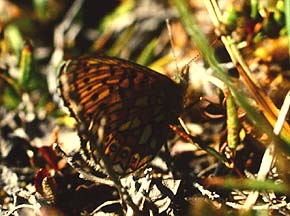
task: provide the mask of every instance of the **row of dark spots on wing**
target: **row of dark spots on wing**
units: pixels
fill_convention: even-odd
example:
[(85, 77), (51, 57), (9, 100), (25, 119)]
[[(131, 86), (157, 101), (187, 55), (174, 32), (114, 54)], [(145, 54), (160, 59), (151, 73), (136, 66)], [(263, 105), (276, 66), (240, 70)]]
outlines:
[[(95, 74), (96, 77), (92, 76), (94, 75), (93, 73), (91, 77), (87, 77), (83, 79), (83, 82), (87, 84), (87, 85), (85, 88), (88, 93), (87, 98), (87, 100), (94, 101), (95, 101), (98, 103), (99, 96), (103, 94), (103, 97), (107, 97), (111, 91), (111, 86), (110, 86), (106, 84), (106, 80), (112, 75), (112, 70), (110, 65), (105, 65), (100, 63), (98, 64), (90, 65)], [(96, 92), (90, 92), (94, 86), (93, 87), (94, 82), (97, 86), (97, 84), (102, 84), (99, 89), (96, 89)], [(94, 106), (98, 107), (99, 106), (95, 103), (91, 103), (92, 105), (90, 106)], [(105, 75), (106, 73), (110, 73), (110, 75)], [(87, 107), (87, 109), (90, 109), (90, 107)], [(88, 83), (93, 82), (90, 84)], [(91, 96), (88, 95), (91, 94)]]
[[(92, 82), (91, 78), (94, 78), (94, 75), (97, 75), (96, 67), (92, 67), (85, 61), (75, 61), (71, 61), (67, 67), (66, 71), (62, 71), (62, 76), (66, 76), (67, 80), (62, 84), (65, 89), (61, 90), (67, 92), (62, 94), (67, 96), (63, 99), (65, 99), (65, 103), (70, 109), (72, 114), (79, 117), (84, 120), (88, 120), (87, 117), (89, 118), (94, 114), (86, 112), (85, 107), (89, 98), (86, 99), (86, 95), (82, 95), (81, 96), (82, 92), (86, 92), (90, 93), (90, 91), (93, 86), (91, 84), (87, 89), (86, 85), (90, 82)], [(93, 99), (99, 95), (93, 94), (91, 98)]]
[(126, 158), (129, 154), (128, 147), (124, 146), (125, 142), (124, 137), (121, 135), (113, 132), (106, 135), (108, 136), (103, 141), (103, 145), (104, 145), (106, 150), (105, 150), (107, 155), (110, 154), (111, 156), (112, 161), (115, 161), (119, 155), (122, 155), (122, 159), (124, 156)]
[[(110, 152), (112, 152), (115, 156), (113, 160), (115, 163), (120, 164), (121, 168), (122, 168), (123, 172), (127, 172), (131, 166), (133, 163), (135, 168), (140, 166), (139, 162), (137, 165), (136, 163), (140, 158), (140, 154), (133, 154), (133, 150), (132, 152), (128, 145), (123, 148), (119, 147), (113, 143), (109, 146)], [(124, 98), (124, 99), (128, 99), (127, 97), (131, 97), (129, 99), (131, 99), (132, 95), (138, 97), (138, 94), (133, 94), (135, 93), (129, 91), (133, 91), (136, 90), (134, 84), (134, 80), (137, 77), (135, 73), (131, 73), (132, 75), (133, 76), (128, 76), (124, 75), (123, 80), (129, 81), (128, 87), (127, 85), (126, 88), (120, 88), (121, 92), (119, 91), (120, 96)], [(129, 144), (135, 144), (135, 147), (139, 148), (138, 144), (138, 140), (136, 138), (139, 134), (140, 136), (140, 131), (138, 132), (142, 127), (143, 126), (139, 126), (136, 130), (131, 131), (130, 135), (135, 137), (135, 141)], [(145, 85), (147, 82), (146, 77), (147, 79), (147, 76), (143, 76), (139, 83), (137, 82), (138, 85)], [(113, 125), (117, 127), (120, 123), (120, 119), (120, 118), (113, 122), (109, 121), (110, 125)], [(155, 154), (151, 152), (155, 149), (150, 149), (147, 149), (148, 154), (146, 153), (145, 155), (151, 154)], [(123, 107), (121, 106), (121, 110), (111, 110), (111, 114), (113, 112), (117, 112), (122, 111)], [(114, 130), (114, 132), (116, 132), (117, 128), (110, 128), (110, 130)], [(124, 119), (121, 123), (125, 123), (124, 122), (129, 120), (130, 119)], [(148, 138), (147, 141), (153, 139), (151, 133), (151, 138)], [(132, 108), (125, 105), (122, 106), (124, 106), (129, 109)], [(106, 116), (110, 116), (110, 114), (106, 112)], [(136, 132), (135, 136), (131, 133)], [(156, 99), (154, 100), (153, 98), (152, 102), (154, 103)], [(125, 93), (129, 93), (129, 95), (125, 95)], [(136, 110), (136, 107), (131, 107)], [(123, 163), (118, 163), (118, 161), (122, 162)], [(136, 98), (134, 98), (133, 102), (134, 102)], [(126, 144), (129, 141), (125, 141)], [(132, 122), (134, 120), (132, 119), (131, 119)], [(137, 109), (137, 113), (139, 112)], [(153, 91), (152, 94), (154, 94)], [(131, 130), (130, 126), (129, 127)]]
[(95, 103), (103, 97), (106, 97), (110, 92), (108, 86), (104, 85), (100, 82), (96, 80), (94, 80), (82, 86), (80, 91), (79, 92), (80, 98), (82, 98), (82, 101), (85, 105), (86, 103), (86, 109), (88, 110), (92, 107), (97, 107)]
[[(126, 101), (126, 97), (129, 95), (125, 95), (125, 89), (121, 88), (119, 84), (119, 83), (115, 84), (108, 84), (107, 81), (110, 77), (105, 78), (107, 79), (102, 79), (101, 82), (102, 83), (104, 88), (108, 88), (109, 94), (107, 95), (105, 97), (100, 100), (98, 100), (99, 97), (101, 93), (105, 93), (101, 91), (99, 91), (94, 93), (90, 96), (90, 100), (96, 101), (97, 102), (91, 105), (94, 106), (99, 107), (99, 103), (100, 104), (105, 101), (110, 101), (105, 99), (112, 96), (110, 94), (115, 93), (117, 92), (121, 98), (124, 98), (124, 101), (122, 102)], [(121, 77), (114, 77), (114, 79), (120, 79), (120, 83), (121, 82), (126, 79), (128, 80), (131, 80), (129, 86), (132, 86), (129, 88), (133, 88), (133, 83), (132, 78), (133, 80), (136, 75), (134, 74), (133, 73), (130, 79), (128, 79), (128, 72), (127, 74), (126, 70), (125, 72), (123, 72)], [(114, 69), (111, 65), (110, 67), (111, 69), (109, 70), (112, 76), (112, 78), (117, 69)], [(83, 81), (89, 82), (89, 80), (85, 80)], [(92, 87), (88, 88), (91, 90)], [(89, 108), (90, 107), (86, 108), (89, 109)], [(125, 70), (127, 69), (123, 69)]]
[[(130, 91), (136, 91), (137, 88), (138, 90), (143, 87), (147, 84), (148, 78), (147, 76), (143, 75), (141, 80), (136, 81), (137, 75), (135, 71), (129, 71), (125, 68), (120, 68), (116, 66), (107, 65), (105, 65), (111, 69), (106, 70), (111, 73), (111, 77), (114, 77), (113, 79), (119, 79), (119, 83), (115, 84), (111, 84), (107, 81), (111, 78), (109, 77), (105, 78), (101, 80), (101, 83), (106, 86), (108, 86), (109, 90), (110, 93), (118, 91), (118, 93), (121, 97), (125, 99), (135, 94), (130, 93), (132, 92)], [(94, 93), (91, 97), (92, 100), (96, 100), (99, 96), (99, 92)], [(121, 77), (117, 76), (115, 78), (114, 75), (121, 73)], [(88, 87), (88, 91), (91, 90), (92, 86)], [(88, 82), (90, 81), (85, 79), (86, 80), (83, 81)], [(106, 96), (110, 98), (110, 95)]]
[[(158, 97), (154, 97), (154, 92), (151, 92), (151, 94), (148, 94), (139, 98), (132, 98), (125, 98), (124, 100), (120, 100), (115, 102), (109, 101), (111, 100), (106, 100), (106, 104), (102, 99), (103, 104), (100, 101), (97, 109), (98, 113), (100, 109), (106, 111), (102, 114), (107, 115), (110, 129), (114, 130), (127, 121), (130, 116), (136, 117), (136, 116), (140, 117), (140, 121), (144, 124), (150, 119), (146, 116), (146, 112), (142, 114), (143, 110), (152, 110), (151, 117), (149, 115), (149, 118), (152, 118), (152, 121), (159, 122), (163, 121), (166, 115), (166, 108), (162, 98)], [(139, 106), (137, 106), (137, 100), (141, 100), (142, 104)], [(100, 108), (102, 104), (103, 108)], [(86, 109), (90, 109), (88, 106)], [(131, 93), (133, 95), (135, 94)], [(130, 120), (133, 121), (133, 119)]]
[(108, 138), (110, 139), (105, 140), (104, 144), (105, 146), (106, 155), (109, 156), (112, 163), (112, 167), (114, 167), (115, 164), (119, 164), (121, 166), (121, 170), (116, 170), (113, 168), (118, 174), (124, 174), (124, 167), (123, 162), (124, 164), (124, 159), (128, 159), (130, 149), (127, 148), (129, 147), (124, 146), (124, 141), (120, 135), (114, 135), (111, 137)]
[[(82, 100), (83, 101), (79, 101), (83, 103), (84, 103), (88, 105), (90, 104), (92, 106), (96, 107), (96, 102), (97, 102), (101, 99), (100, 96), (105, 97), (110, 94), (109, 89), (107, 86), (101, 85), (98, 83), (95, 84), (99, 87), (97, 87), (93, 86), (92, 88), (96, 88), (94, 89), (98, 92), (96, 92), (92, 89), (92, 90), (87, 92), (84, 90), (83, 89), (81, 93), (79, 93), (79, 95)], [(89, 106), (85, 107), (88, 109), (91, 107)]]
[[(123, 145), (124, 144), (130, 145), (131, 146), (127, 146), (132, 150), (130, 151), (129, 152), (127, 148), (120, 148), (123, 146), (122, 143), (118, 143), (122, 145), (119, 146), (114, 143), (109, 144), (110, 140), (108, 139), (104, 140), (104, 145), (109, 145), (110, 151), (116, 155), (113, 159), (117, 161), (118, 161), (118, 157), (122, 158), (122, 162), (123, 161), (129, 157), (131, 158), (130, 161), (126, 161), (127, 165), (126, 166), (122, 166), (124, 170), (124, 171), (128, 169), (129, 168), (131, 163), (135, 166), (139, 167), (139, 164), (136, 164), (136, 160), (141, 157), (143, 157), (147, 155), (152, 155), (156, 153), (159, 149), (161, 144), (163, 144), (164, 140), (157, 137), (161, 135), (164, 136), (164, 131), (160, 131), (164, 126), (164, 122), (161, 122), (161, 124), (155, 124), (155, 126), (154, 126), (150, 123), (152, 130), (157, 130), (154, 132), (152, 131), (150, 136), (151, 137), (146, 139), (146, 150), (142, 156), (138, 154), (136, 158), (135, 157), (135, 161), (133, 157), (134, 156), (134, 152), (139, 152), (137, 148), (141, 148), (138, 143), (141, 141), (136, 138), (141, 136), (140, 133), (142, 134), (143, 130), (141, 128), (145, 125), (139, 127), (132, 131), (128, 131), (124, 134), (125, 133), (120, 133), (127, 139), (123, 141)], [(113, 133), (115, 134), (119, 132), (116, 130), (113, 131), (109, 130), (106, 134), (109, 134)], [(150, 146), (152, 145), (150, 143), (154, 141), (155, 139), (154, 146)], [(135, 143), (135, 148), (131, 145)], [(112, 125), (110, 121), (107, 122), (111, 125)], [(160, 133), (159, 135), (155, 136), (157, 134), (156, 133)], [(127, 135), (128, 135), (130, 139), (128, 139)], [(154, 136), (153, 133), (155, 133), (155, 134)], [(137, 132), (135, 133), (132, 132)]]
[(106, 72), (111, 73), (109, 74), (113, 76), (115, 75), (115, 71), (114, 66), (113, 64), (109, 64), (105, 62), (106, 63), (100, 62), (99, 63), (91, 64), (86, 68), (93, 68), (97, 70), (95, 71), (108, 71)]
[[(152, 160), (152, 159), (158, 152), (163, 144), (164, 144), (167, 137), (163, 132), (158, 131), (159, 127), (157, 126), (158, 127), (151, 125), (147, 125), (146, 128), (151, 128), (151, 131), (147, 138), (145, 143), (141, 145), (141, 134), (143, 137), (144, 131), (139, 131), (139, 136), (134, 135), (139, 138), (134, 142), (136, 144), (130, 148), (130, 153), (129, 151), (125, 158), (129, 158), (129, 159), (124, 170), (128, 172), (129, 171), (133, 171), (144, 166), (147, 162)], [(161, 129), (164, 125), (160, 126)]]
[(78, 97), (74, 99), (78, 100), (79, 98), (79, 94), (78, 96), (79, 91), (78, 87), (78, 83), (80, 79), (80, 75), (86, 75), (88, 68), (86, 67), (84, 62), (72, 61), (69, 66), (68, 70), (69, 70), (68, 72), (73, 74), (73, 77), (70, 85), (74, 85), (73, 92), (70, 88), (71, 93), (77, 96)]
[(124, 91), (122, 91), (128, 89), (133, 90), (134, 86), (134, 82), (133, 81), (136, 76), (136, 73), (132, 73), (128, 70), (125, 68), (123, 68), (123, 73), (120, 78), (120, 88), (121, 86), (119, 93), (121, 97), (126, 97), (126, 95), (124, 95)]
[[(97, 79), (98, 75), (97, 70), (97, 68), (84, 62), (83, 64), (79, 66), (79, 76), (75, 78), (78, 79), (81, 84), (79, 86), (80, 90), (79, 88), (78, 95), (79, 93), (78, 98), (76, 101), (80, 101), (78, 102), (83, 105), (83, 106), (81, 110), (81, 115), (86, 117), (87, 122), (88, 121), (92, 120), (94, 116), (97, 113), (89, 111), (88, 110), (92, 107), (88, 107), (88, 104), (91, 103), (97, 99), (98, 95), (99, 94), (91, 92), (93, 87), (97, 85), (99, 83)], [(101, 112), (101, 107), (97, 107), (95, 112)], [(89, 94), (93, 94), (90, 97)]]
[[(134, 71), (131, 69), (124, 69), (124, 73), (120, 79), (120, 87), (121, 87), (118, 92), (120, 96), (120, 97), (124, 99), (125, 103), (130, 100), (131, 101), (132, 101), (136, 100), (139, 96), (140, 92), (144, 91), (147, 86), (146, 86), (149, 79), (147, 75), (143, 74), (144, 73), (140, 74), (136, 73), (139, 71)], [(130, 105), (127, 102), (128, 106)], [(140, 78), (141, 75), (141, 80)]]
[[(115, 104), (110, 104), (106, 110), (106, 115), (110, 124), (110, 128), (107, 129), (114, 130), (118, 130), (120, 129), (118, 128), (130, 120), (133, 125), (133, 121), (138, 117), (139, 118), (136, 120), (142, 121), (142, 119), (144, 123), (145, 121), (149, 120), (139, 115), (144, 109), (148, 109), (150, 108), (150, 104), (141, 108), (143, 109), (141, 111), (138, 107), (138, 110), (135, 106), (129, 107), (127, 107), (126, 104), (125, 105), (123, 101), (122, 102), (114, 103)], [(131, 129), (131, 127), (129, 124), (129, 128)]]
[[(105, 145), (108, 152), (107, 155), (109, 154), (110, 155), (110, 159), (112, 162), (112, 166), (115, 172), (121, 175), (122, 175), (126, 174), (129, 164), (134, 163), (139, 159), (138, 155), (134, 157), (133, 156), (132, 151), (130, 147), (123, 144), (126, 144), (124, 140), (123, 142), (122, 139), (118, 139), (121, 137), (114, 137), (113, 141), (109, 139), (105, 141), (104, 145)], [(119, 165), (121, 169), (114, 167), (114, 165)]]
[(74, 70), (73, 68), (75, 75), (76, 73), (77, 79), (81, 79), (86, 76), (87, 76), (89, 72), (94, 73), (94, 71), (91, 71), (92, 67), (90, 67), (90, 65), (85, 61), (77, 61), (73, 62), (74, 66)]
[[(91, 102), (89, 106), (88, 105), (84, 108), (87, 110), (87, 115), (93, 116), (94, 119), (99, 118), (101, 118), (104, 113), (104, 110), (105, 112), (107, 106), (104, 100), (100, 101), (96, 100), (96, 102)], [(90, 100), (94, 100), (94, 98), (95, 98), (97, 94), (95, 92), (95, 94), (91, 96)]]
[[(124, 171), (124, 172), (132, 168), (133, 169), (137, 168), (141, 166), (137, 160), (146, 156), (156, 154), (160, 147), (161, 142), (160, 144), (159, 138), (154, 137), (152, 132), (150, 132), (149, 137), (146, 138), (146, 143), (145, 147), (144, 145), (140, 146), (141, 139), (141, 135), (145, 132), (142, 128), (148, 127), (152, 127), (152, 124), (148, 122), (146, 125), (143, 121), (144, 125), (139, 125), (137, 128), (133, 129), (132, 128), (124, 133), (120, 133), (126, 137), (124, 144), (128, 145), (127, 146), (123, 148), (118, 148), (112, 144), (110, 147), (114, 148), (110, 150), (114, 151), (116, 153), (116, 157), (115, 159), (117, 163), (118, 159), (117, 157), (120, 157), (123, 162), (123, 166), (122, 167)], [(138, 153), (138, 155), (136, 152), (139, 152), (138, 148), (144, 148), (145, 152), (142, 156)], [(150, 146), (150, 142), (155, 142), (154, 146)], [(114, 131), (113, 133), (119, 133), (115, 131)], [(164, 122), (163, 125), (161, 126), (164, 126)]]
[[(107, 139), (105, 140), (104, 141), (104, 145), (109, 148), (109, 152), (112, 153), (112, 159), (111, 157), (112, 162), (120, 165), (122, 170), (120, 174), (124, 174), (125, 170), (126, 171), (125, 167), (128, 165), (123, 163), (129, 163), (128, 158), (130, 161), (129, 155), (130, 157), (130, 150), (128, 146), (122, 147), (126, 142), (124, 139), (123, 144), (121, 139), (117, 137), (115, 137), (117, 143), (112, 143), (111, 137), (107, 135)], [(105, 116), (109, 118), (109, 116), (117, 114), (118, 116), (119, 117), (120, 112), (123, 111), (127, 111), (129, 110), (123, 107), (125, 105), (117, 105), (123, 102), (120, 102), (112, 104), (108, 104), (108, 108), (104, 110), (106, 111), (110, 110), (109, 114), (107, 111), (105, 114)], [(106, 125), (106, 130), (108, 135), (109, 134), (113, 133), (114, 134), (119, 132), (111, 127), (114, 125), (118, 125), (120, 118), (118, 118), (117, 117), (116, 121), (113, 122), (109, 119), (108, 120), (109, 125)], [(124, 120), (129, 120), (124, 118)], [(113, 108), (111, 107), (115, 107), (115, 109)]]
[(126, 146), (122, 146), (122, 143), (119, 143), (121, 144), (117, 146), (115, 143), (113, 143), (109, 145), (109, 150), (111, 154), (112, 152), (115, 156), (116, 157), (112, 158), (115, 162), (116, 160), (116, 159), (119, 155), (124, 161), (124, 159), (128, 159), (128, 157), (130, 153), (130, 150), (127, 145), (127, 148)]
[[(94, 66), (96, 71), (102, 73), (100, 72), (106, 73), (106, 72), (110, 73), (110, 76), (106, 76), (106, 78), (101, 79), (100, 78), (99, 83), (102, 83), (102, 86), (106, 86), (109, 90), (109, 92), (112, 92), (116, 87), (113, 85), (108, 84), (107, 81), (110, 77), (114, 76), (115, 72), (111, 65), (104, 65), (109, 68), (105, 70), (100, 68), (105, 66), (102, 64), (97, 64), (95, 65)], [(92, 100), (97, 100), (102, 92), (103, 91), (98, 91), (91, 95), (90, 98)], [(92, 91), (90, 90), (94, 87), (91, 85), (85, 88), (87, 88), (87, 91)], [(88, 78), (86, 78), (82, 80), (86, 83), (87, 83), (91, 80)]]
[[(139, 167), (143, 166), (146, 162), (146, 161), (150, 161), (157, 153), (160, 149), (162, 145), (166, 142), (167, 136), (168, 127), (166, 118), (167, 118), (168, 113), (164, 104), (162, 105), (158, 105), (152, 104), (153, 109), (151, 114), (150, 120), (149, 122), (143, 121), (141, 122), (144, 124), (139, 126), (138, 130), (134, 130), (139, 133), (135, 134), (135, 136), (140, 138), (136, 141), (136, 145), (132, 148), (132, 153), (136, 152), (140, 152), (139, 156), (141, 159), (139, 163), (136, 165)], [(148, 158), (145, 162), (141, 162), (143, 158)], [(150, 132), (146, 129), (148, 129), (151, 128)], [(154, 100), (150, 102), (154, 104)], [(138, 151), (141, 149), (142, 147), (142, 151)], [(145, 137), (143, 135), (147, 134)], [(127, 169), (129, 168), (131, 167), (127, 167)], [(147, 132), (144, 131), (147, 130)]]
[[(144, 126), (149, 121), (161, 122), (165, 118), (166, 114), (166, 108), (160, 97), (154, 97), (154, 92), (151, 92), (151, 94), (146, 94), (145, 96), (134, 98), (128, 98), (125, 104), (123, 100), (117, 103), (108, 104), (105, 115), (108, 117), (108, 122), (110, 122), (110, 130), (118, 130), (119, 127), (124, 124), (129, 120), (133, 122), (138, 116), (138, 120), (141, 121), (140, 127)], [(142, 101), (139, 107), (137, 104), (138, 101)], [(150, 116), (147, 115), (150, 114)]]
[[(140, 80), (136, 81), (137, 76), (136, 72), (129, 71), (125, 68), (121, 68), (122, 71), (123, 69), (122, 75), (120, 78), (120, 84), (124, 81), (128, 82), (128, 85), (123, 88), (118, 88), (116, 87), (120, 85), (110, 85), (106, 83), (108, 78), (101, 80), (103, 84), (103, 85), (108, 87), (110, 92), (114, 92), (112, 91), (117, 90), (121, 98), (124, 98), (124, 102), (130, 98), (132, 102), (132, 96), (137, 97), (138, 97), (138, 94), (130, 91), (135, 91), (134, 80), (139, 86), (147, 84), (148, 76), (145, 76), (143, 72)], [(106, 71), (110, 71), (111, 75), (114, 75), (116, 71), (120, 70), (120, 68), (119, 67), (115, 68), (109, 65), (105, 65), (110, 68), (110, 69)], [(99, 92), (93, 93), (90, 97), (91, 100), (95, 101), (97, 100), (99, 96)], [(85, 78), (83, 82), (90, 82), (89, 78)], [(123, 106), (130, 108), (129, 104), (123, 104)], [(90, 85), (88, 90), (91, 90), (92, 86), (91, 87)], [(92, 104), (95, 106), (99, 106), (100, 105)], [(97, 102), (100, 103), (104, 100)], [(111, 95), (107, 95), (108, 98)]]
[(86, 64), (86, 61), (83, 66), (81, 65), (79, 66), (79, 70), (78, 79), (83, 81), (85, 83), (89, 83), (92, 79), (95, 81), (104, 79), (106, 79), (102, 77), (109, 77), (109, 75), (104, 75), (107, 73), (111, 73), (111, 66), (109, 65), (104, 64), (100, 63), (96, 64)]

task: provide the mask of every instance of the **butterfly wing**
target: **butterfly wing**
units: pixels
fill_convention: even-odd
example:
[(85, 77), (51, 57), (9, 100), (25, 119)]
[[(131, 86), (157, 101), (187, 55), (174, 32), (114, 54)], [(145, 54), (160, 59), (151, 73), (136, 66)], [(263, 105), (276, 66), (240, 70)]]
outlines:
[(79, 122), (83, 124), (85, 129), (98, 138), (102, 119), (106, 121), (103, 130), (103, 136), (100, 142), (101, 148), (96, 144), (90, 144), (94, 153), (93, 157), (98, 158), (97, 152), (101, 149), (102, 153), (108, 157), (114, 172), (120, 175), (125, 175), (136, 170), (143, 166), (154, 157), (166, 141), (169, 128), (168, 125), (174, 121), (178, 116), (181, 110), (183, 94), (181, 87), (167, 77), (145, 67), (120, 59), (108, 57), (99, 57), (95, 58), (80, 58), (66, 63), (59, 75), (60, 89), (66, 106), (70, 109), (71, 113)]

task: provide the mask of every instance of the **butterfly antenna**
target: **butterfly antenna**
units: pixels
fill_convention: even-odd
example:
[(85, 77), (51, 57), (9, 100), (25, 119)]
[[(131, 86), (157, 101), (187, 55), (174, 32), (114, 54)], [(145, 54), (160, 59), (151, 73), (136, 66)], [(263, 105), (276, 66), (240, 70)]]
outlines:
[(167, 17), (166, 22), (166, 24), (169, 36), (170, 42), (172, 49), (171, 49), (174, 60), (176, 62), (175, 66), (176, 64), (175, 80), (178, 83), (180, 83), (180, 77), (178, 73), (179, 69), (177, 64), (177, 60), (176, 53), (174, 49), (174, 46), (172, 33), (169, 19)]
[[(200, 59), (201, 54), (199, 51), (194, 57), (190, 59), (188, 63), (185, 65), (183, 67), (180, 73), (179, 80), (180, 82), (180, 78), (182, 83), (183, 81), (184, 86), (187, 87), (187, 83), (189, 78), (188, 75), (189, 77), (189, 70), (191, 63), (196, 61), (199, 57)], [(218, 40), (219, 39), (215, 39), (210, 45), (211, 46), (213, 46)]]

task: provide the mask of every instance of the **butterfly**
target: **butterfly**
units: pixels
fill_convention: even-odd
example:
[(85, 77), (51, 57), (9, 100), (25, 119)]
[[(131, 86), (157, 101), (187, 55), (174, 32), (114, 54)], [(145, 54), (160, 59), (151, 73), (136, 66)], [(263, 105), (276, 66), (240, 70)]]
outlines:
[(167, 141), (169, 130), (169, 125), (175, 123), (182, 110), (183, 105), (184, 85), (175, 82), (168, 77), (143, 66), (134, 63), (127, 60), (112, 57), (102, 56), (95, 57), (81, 57), (65, 62), (60, 70), (59, 79), (59, 87), (65, 106), (69, 108), (71, 114), (76, 120), (78, 124), (79, 134), (82, 140), (82, 147), (93, 160), (96, 164), (103, 160), (108, 163), (112, 171), (119, 176), (125, 176), (143, 167), (154, 158), (161, 148)]

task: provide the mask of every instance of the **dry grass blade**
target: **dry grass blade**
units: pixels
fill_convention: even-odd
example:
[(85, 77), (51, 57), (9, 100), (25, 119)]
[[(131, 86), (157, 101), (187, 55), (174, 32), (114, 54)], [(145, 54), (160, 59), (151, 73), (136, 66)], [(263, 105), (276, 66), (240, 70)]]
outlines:
[[(265, 93), (256, 83), (251, 75), (251, 72), (245, 61), (241, 55), (237, 47), (233, 42), (234, 41), (231, 36), (221, 35), (221, 39), (225, 46), (232, 60), (235, 64), (240, 75), (244, 83), (251, 95), (254, 99), (266, 118), (273, 128), (278, 118), (279, 109), (275, 105), (271, 99)], [(221, 13), (219, 8), (217, 5), (216, 1), (206, 1), (208, 10), (211, 15), (212, 23), (218, 28), (222, 25), (221, 21)], [(289, 137), (290, 139), (290, 127), (288, 123), (284, 121), (283, 127), (280, 134), (284, 141), (290, 142)]]

